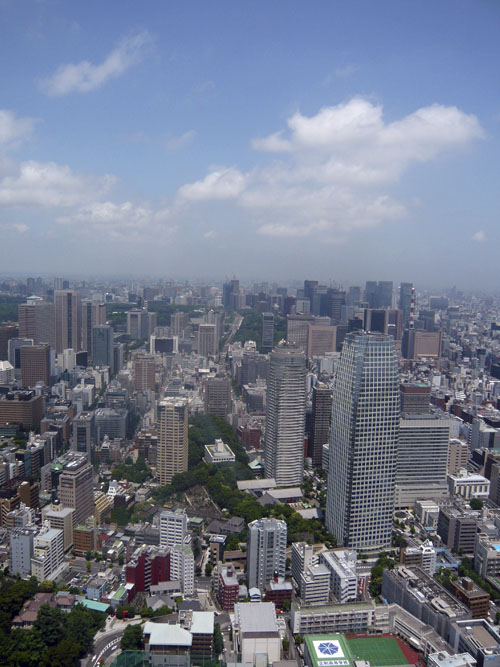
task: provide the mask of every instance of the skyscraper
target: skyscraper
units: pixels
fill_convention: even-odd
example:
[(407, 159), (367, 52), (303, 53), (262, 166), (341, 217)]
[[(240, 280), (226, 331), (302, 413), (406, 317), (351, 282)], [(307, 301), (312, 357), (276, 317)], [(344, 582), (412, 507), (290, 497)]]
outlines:
[(318, 383), (313, 389), (312, 396), (312, 428), (310, 448), (310, 455), (312, 459), (313, 466), (321, 467), (322, 459), (323, 445), (329, 441), (329, 437), (332, 407), (332, 391), (330, 387), (322, 383)]
[(70, 507), (74, 509), (73, 518), (73, 527), (85, 522), (86, 519), (93, 514), (94, 510), (93, 481), (93, 469), (85, 454), (76, 454), (70, 455), (66, 455), (63, 465), (63, 471), (60, 476), (59, 481), (58, 497), (64, 507)]
[(271, 352), (274, 344), (274, 317), (273, 313), (268, 312), (264, 312), (262, 315), (262, 344), (261, 348), (263, 353)]
[(110, 374), (114, 374), (113, 334), (113, 329), (110, 325), (97, 325), (92, 328), (92, 358), (94, 366), (110, 366)]
[(198, 354), (204, 357), (211, 356), (215, 356), (217, 351), (216, 328), (216, 324), (205, 324), (199, 324), (198, 339)]
[(82, 349), (87, 351), (91, 359), (93, 356), (93, 327), (101, 325), (106, 325), (107, 316), (105, 303), (96, 303), (87, 300), (82, 302)]
[(55, 324), (54, 313), (54, 304), (45, 302), (44, 300), (38, 297), (29, 297), (26, 304), (21, 304), (18, 306), (19, 328), (19, 336), (22, 338), (28, 338), (33, 339), (35, 345), (43, 343), (48, 343), (54, 348), (54, 328)]
[(409, 320), (413, 285), (413, 283), (400, 283), (400, 290), (398, 307), (403, 313), (403, 326), (406, 326)]
[(275, 571), (281, 578), (285, 575), (287, 532), (287, 526), (285, 521), (272, 518), (265, 518), (251, 522), (248, 526), (248, 540), (247, 569), (249, 588), (256, 587), (264, 591), (267, 583), (274, 577)]
[(174, 475), (186, 471), (188, 462), (188, 403), (186, 398), (169, 398), (158, 403), (158, 411), (159, 433), (157, 453), (157, 473), (159, 484), (164, 485), (170, 483)]
[(306, 377), (305, 353), (294, 345), (282, 344), (275, 348), (271, 354), (267, 384), (266, 426), (264, 450), (265, 458), (265, 474), (267, 478), (274, 478), (279, 486), (301, 485), (303, 479)]
[(400, 410), (399, 397), (398, 367), (394, 343), (392, 336), (355, 331), (346, 335), (333, 391), (333, 399), (326, 515), (326, 525), (341, 545), (363, 549), (380, 549), (390, 547), (391, 541)]
[(72, 349), (76, 352), (81, 351), (81, 301), (79, 293), (74, 290), (56, 290), (54, 294), (55, 308), (55, 335), (56, 353), (60, 354), (66, 349)]
[(34, 387), (36, 383), (41, 381), (48, 386), (50, 385), (50, 347), (47, 343), (33, 346), (24, 346), (20, 348), (20, 353), (21, 373), (22, 383), (24, 387)]

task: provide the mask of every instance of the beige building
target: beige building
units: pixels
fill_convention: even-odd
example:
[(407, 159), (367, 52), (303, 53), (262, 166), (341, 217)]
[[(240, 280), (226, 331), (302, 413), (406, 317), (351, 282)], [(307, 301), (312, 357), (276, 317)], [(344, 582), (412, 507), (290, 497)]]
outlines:
[(63, 537), (64, 551), (67, 551), (73, 545), (73, 518), (74, 508), (64, 507), (56, 501), (42, 509), (42, 519), (50, 524), (50, 528), (63, 531)]
[(158, 429), (157, 472), (158, 481), (162, 485), (169, 484), (175, 474), (186, 471), (188, 466), (188, 401), (184, 398), (171, 398), (158, 402)]
[(455, 438), (451, 438), (449, 443), (448, 456), (448, 474), (455, 474), (462, 468), (466, 468), (469, 456), (469, 448), (467, 442)]
[(59, 489), (59, 499), (63, 505), (74, 509), (73, 518), (73, 527), (79, 524), (84, 523), (86, 519), (94, 513), (93, 478), (92, 466), (87, 460), (85, 455), (76, 454), (67, 458), (63, 466), (63, 471), (60, 476)]
[(49, 387), (50, 383), (50, 348), (49, 344), (39, 344), (41, 345), (28, 346), (22, 347), (20, 351), (21, 365), (21, 379), (23, 387), (34, 387), (37, 382), (42, 382)]
[(203, 357), (214, 356), (217, 352), (216, 324), (200, 324), (198, 334), (198, 354)]
[(136, 357), (134, 368), (135, 370), (135, 377), (134, 386), (136, 391), (147, 390), (155, 391), (156, 386), (155, 379), (155, 371), (156, 367), (154, 358), (147, 356)]
[(325, 325), (311, 324), (309, 326), (307, 352), (308, 359), (314, 356), (323, 356), (329, 352), (335, 352), (336, 348), (336, 335), (337, 327)]

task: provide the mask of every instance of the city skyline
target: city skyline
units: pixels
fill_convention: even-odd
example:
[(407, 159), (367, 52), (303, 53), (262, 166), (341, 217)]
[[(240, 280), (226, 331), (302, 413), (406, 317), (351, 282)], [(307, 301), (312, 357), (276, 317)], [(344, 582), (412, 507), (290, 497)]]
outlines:
[(3, 35), (0, 51), (9, 66), (0, 107), (0, 230), (9, 250), (2, 272), (19, 271), (20, 262), (36, 274), (48, 271), (122, 276), (125, 265), (130, 275), (229, 276), (236, 272), (244, 281), (265, 273), (269, 280), (284, 280), (292, 262), (303, 274), (355, 284), (375, 276), (381, 279), (477, 287), (489, 281), (495, 289), (494, 259), (498, 197), (495, 178), (500, 100), (491, 83), (497, 67), (496, 39), (500, 8), (490, 2), (435, 2), (432, 13), (408, 1), (387, 0), (374, 7), (370, 2), (301, 5), (297, 2), (247, 7), (221, 2), (216, 5), (152, 3), (145, 10), (129, 2), (109, 4), (105, 15), (98, 3), (2, 3)]

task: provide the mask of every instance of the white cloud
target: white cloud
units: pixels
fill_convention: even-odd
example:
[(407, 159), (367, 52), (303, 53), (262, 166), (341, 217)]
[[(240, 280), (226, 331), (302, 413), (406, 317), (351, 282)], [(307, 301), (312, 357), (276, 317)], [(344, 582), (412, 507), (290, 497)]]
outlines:
[(166, 151), (175, 151), (183, 148), (188, 146), (193, 143), (196, 137), (196, 130), (190, 130), (177, 137), (171, 137), (167, 139), (166, 146)]
[(346, 103), (323, 108), (315, 115), (308, 117), (296, 111), (287, 121), (287, 127), (266, 137), (252, 140), (254, 149), (272, 154), (281, 154), (280, 158), (244, 173), (234, 166), (229, 168), (213, 167), (204, 179), (180, 188), (179, 197), (193, 201), (232, 199), (241, 209), (246, 209), (257, 226), (259, 234), (284, 237), (304, 237), (313, 233), (331, 241), (342, 240), (352, 231), (404, 219), (413, 203), (406, 204), (388, 195), (384, 188), (395, 184), (400, 176), (415, 163), (428, 161), (447, 150), (461, 147), (483, 136), (483, 131), (476, 117), (464, 113), (455, 107), (436, 105), (421, 108), (397, 121), (384, 122), (382, 106), (358, 97)]
[(264, 138), (257, 138), (252, 140), (252, 147), (257, 150), (268, 152), (285, 152), (291, 150), (291, 146), (290, 142), (282, 138), (283, 131), (272, 134)]
[(0, 231), (3, 233), (14, 232), (20, 234), (24, 234), (28, 232), (29, 228), (26, 224), (18, 223), (0, 223)]
[(78, 63), (71, 63), (59, 66), (54, 75), (45, 79), (40, 82), (40, 89), (48, 96), (61, 96), (73, 92), (85, 93), (96, 89), (105, 84), (108, 80), (119, 76), (142, 59), (145, 50), (152, 42), (152, 38), (149, 32), (144, 30), (121, 40), (118, 45), (106, 58), (102, 63), (95, 65), (85, 60)]
[(194, 201), (199, 200), (218, 200), (233, 199), (243, 192), (247, 180), (244, 174), (234, 167), (228, 168), (215, 168), (202, 180), (182, 186), (179, 191), (181, 198)]
[(19, 206), (68, 207), (82, 204), (107, 192), (116, 180), (109, 175), (99, 179), (75, 173), (66, 165), (61, 166), (54, 163), (41, 163), (34, 161), (28, 161), (20, 164), (17, 174), (6, 176), (0, 180), (0, 205)]
[(480, 230), (473, 234), (472, 239), (477, 242), (483, 242), (486, 240), (486, 236), (484, 231), (482, 230)]
[(36, 121), (32, 118), (17, 118), (14, 113), (8, 110), (4, 110), (0, 109), (0, 145), (7, 145), (15, 143), (29, 135), (32, 131)]
[(75, 212), (68, 215), (59, 217), (57, 221), (60, 225), (75, 226), (81, 233), (95, 233), (106, 234), (116, 239), (133, 241), (150, 239), (152, 233), (159, 240), (169, 236), (176, 231), (176, 226), (171, 223), (172, 213), (168, 208), (154, 208), (148, 203), (138, 205), (128, 202), (118, 204), (108, 201), (103, 202), (96, 202), (82, 207)]

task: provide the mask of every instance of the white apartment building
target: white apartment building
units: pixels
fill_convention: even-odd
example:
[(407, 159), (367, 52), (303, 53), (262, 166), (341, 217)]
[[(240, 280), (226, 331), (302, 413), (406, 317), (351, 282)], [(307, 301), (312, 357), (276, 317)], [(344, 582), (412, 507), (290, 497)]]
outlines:
[(330, 571), (325, 565), (321, 564), (309, 565), (301, 575), (300, 582), (300, 595), (301, 599), (304, 604), (327, 604), (329, 600), (330, 588)]
[(49, 579), (53, 579), (61, 571), (61, 567), (64, 563), (64, 534), (62, 530), (49, 528), (48, 526), (44, 526), (33, 540), (33, 555), (31, 559), (31, 574), (40, 582)]
[(184, 510), (180, 509), (174, 511), (164, 510), (160, 516), (160, 546), (163, 548), (170, 548), (175, 545), (184, 543), (184, 541), (187, 535), (187, 516)]
[(358, 589), (358, 577), (356, 572), (357, 554), (356, 550), (344, 550), (323, 552), (320, 557), (321, 562), (326, 566), (330, 574), (330, 583), (331, 591), (339, 604), (344, 604), (350, 601), (356, 600)]
[(184, 596), (188, 596), (194, 594), (194, 575), (195, 569), (193, 552), (188, 541), (181, 544), (176, 544), (170, 548), (170, 569), (171, 579), (180, 581)]

